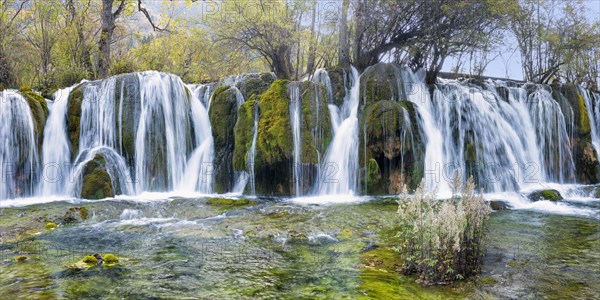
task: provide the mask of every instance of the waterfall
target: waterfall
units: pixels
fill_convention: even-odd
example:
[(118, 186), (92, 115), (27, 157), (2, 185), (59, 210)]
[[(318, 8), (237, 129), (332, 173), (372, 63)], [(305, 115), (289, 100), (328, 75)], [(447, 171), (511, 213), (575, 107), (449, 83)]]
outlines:
[(122, 157), (112, 148), (104, 146), (100, 146), (90, 149), (84, 150), (78, 158), (74, 165), (76, 166), (73, 170), (72, 177), (74, 181), (69, 182), (67, 186), (67, 191), (69, 195), (76, 196), (81, 195), (83, 177), (83, 173), (88, 163), (94, 159), (97, 155), (101, 155), (106, 164), (106, 170), (111, 179), (112, 186), (115, 190), (115, 195), (130, 195), (134, 193), (134, 189), (128, 167)]
[(190, 102), (192, 122), (194, 126), (195, 140), (195, 149), (186, 164), (185, 172), (182, 180), (179, 186), (179, 191), (190, 192), (198, 191), (207, 194), (212, 193), (213, 180), (212, 173), (212, 166), (214, 155), (214, 149), (212, 131), (207, 109), (203, 104), (196, 96), (192, 95)]
[(447, 180), (442, 180), (441, 176), (443, 167), (448, 165), (447, 157), (446, 153), (448, 152), (443, 143), (442, 133), (435, 119), (436, 115), (434, 109), (434, 103), (438, 102), (431, 99), (428, 88), (422, 80), (418, 78), (413, 72), (406, 68), (402, 68), (401, 77), (397, 79), (403, 83), (405, 93), (410, 101), (414, 103), (421, 118), (421, 122), (420, 126), (425, 136), (426, 146), (424, 164), (424, 172), (425, 178), (428, 188), (432, 189), (437, 187), (441, 195), (449, 194), (451, 190)]
[(586, 89), (579, 87), (579, 92), (582, 96), (585, 102), (588, 112), (590, 122), (592, 143), (596, 153), (600, 154), (600, 94), (591, 92)]
[(331, 80), (329, 76), (327, 71), (324, 69), (318, 69), (315, 73), (312, 79), (313, 82), (321, 83), (325, 86), (328, 97), (328, 103), (333, 103), (334, 98), (332, 84), (331, 85)]
[(14, 198), (31, 195), (34, 191), (35, 184), (39, 170), (39, 161), (37, 151), (38, 147), (37, 138), (35, 131), (35, 126), (31, 110), (26, 99), (17, 90), (5, 90), (0, 93), (0, 173), (2, 177), (2, 181), (0, 184), (0, 199)]
[(296, 196), (300, 196), (302, 184), (302, 172), (301, 157), (302, 149), (300, 125), (301, 123), (301, 116), (300, 118), (301, 111), (300, 86), (296, 83), (289, 83), (290, 93), (290, 104), (289, 108), (290, 112), (290, 121), (292, 129), (293, 143), (293, 175), (294, 189)]
[(360, 78), (357, 70), (353, 66), (352, 71), (353, 84), (350, 90), (346, 95), (341, 113), (334, 105), (329, 105), (334, 134), (333, 138), (325, 155), (325, 159), (322, 165), (321, 175), (316, 185), (316, 194), (321, 195), (352, 195), (356, 193), (358, 184), (358, 177), (357, 175), (359, 166), (358, 159), (358, 110), (360, 91)]
[(252, 142), (247, 154), (247, 160), (248, 168), (250, 176), (249, 178), (250, 184), (250, 195), (256, 195), (255, 180), (255, 167), (256, 145), (258, 133), (258, 126), (259, 116), (258, 105), (255, 105), (254, 110), (254, 121)]
[(69, 96), (75, 85), (68, 88), (58, 90), (54, 95), (54, 101), (48, 117), (44, 131), (43, 148), (42, 150), (43, 164), (41, 187), (40, 195), (59, 195), (65, 193), (65, 186), (71, 170), (71, 150), (67, 135), (66, 120), (68, 106)]

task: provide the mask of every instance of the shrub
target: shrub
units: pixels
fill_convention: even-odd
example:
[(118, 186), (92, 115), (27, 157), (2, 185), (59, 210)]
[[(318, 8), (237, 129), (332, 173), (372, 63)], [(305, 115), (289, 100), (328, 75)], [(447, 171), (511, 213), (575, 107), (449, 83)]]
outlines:
[(426, 191), (424, 179), (410, 200), (405, 186), (398, 210), (401, 228), (397, 235), (400, 241), (395, 250), (399, 252), (403, 262), (402, 271), (406, 274), (417, 274), (419, 282), (425, 285), (438, 284), (445, 284), (455, 280), (461, 280), (480, 271), (483, 256), (485, 252), (485, 224), (491, 210), (488, 203), (484, 201), (481, 194), (476, 194), (474, 181), (471, 177), (463, 187), (462, 182), (455, 183), (454, 194), (451, 199), (438, 201), (436, 191)]

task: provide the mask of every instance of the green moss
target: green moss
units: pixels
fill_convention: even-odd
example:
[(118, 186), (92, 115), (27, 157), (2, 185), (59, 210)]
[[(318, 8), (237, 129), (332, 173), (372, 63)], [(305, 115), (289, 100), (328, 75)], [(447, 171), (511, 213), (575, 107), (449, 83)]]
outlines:
[(114, 197), (115, 193), (112, 185), (112, 181), (104, 166), (105, 162), (102, 155), (96, 155), (96, 157), (91, 161), (87, 163), (83, 172), (83, 176), (81, 194), (80, 196), (85, 199), (101, 199), (109, 197)]
[(50, 229), (48, 230), (54, 229), (58, 226), (56, 224), (52, 222), (48, 222), (44, 227), (46, 229)]
[(48, 116), (48, 109), (46, 101), (42, 96), (36, 93), (27, 87), (22, 87), (19, 91), (27, 102), (31, 112), (35, 127), (35, 131), (38, 142), (38, 147), (41, 151), (41, 146), (43, 139), (43, 132), (46, 120)]
[(247, 153), (249, 148), (251, 147), (253, 135), (255, 114), (258, 103), (253, 95), (252, 98), (243, 103), (238, 111), (238, 118), (234, 128), (235, 145), (233, 155), (233, 164), (234, 170), (238, 171), (247, 170)]
[(254, 77), (250, 77), (237, 84), (238, 88), (246, 100), (255, 95), (259, 95), (263, 93), (269, 88), (270, 82), (266, 82), (261, 78)]
[(405, 98), (404, 91), (401, 83), (399, 84), (398, 80), (400, 77), (400, 69), (397, 65), (384, 63), (378, 63), (378, 64), (368, 67), (361, 76), (361, 94), (364, 104), (367, 105), (384, 100), (393, 100), (398, 101)]
[(332, 139), (332, 134), (330, 118), (328, 107), (328, 98), (325, 90), (322, 85), (309, 81), (305, 81), (300, 85), (301, 101), (301, 122), (300, 126), (302, 146), (301, 149), (301, 162), (305, 164), (315, 164), (319, 162), (319, 154), (323, 155), (326, 151), (329, 144)]
[(67, 123), (68, 136), (71, 143), (71, 155), (73, 158), (77, 155), (79, 148), (80, 126), (81, 106), (83, 99), (83, 84), (80, 84), (72, 90), (69, 96), (68, 110)]
[(259, 101), (260, 108), (260, 113), (258, 129), (256, 167), (259, 168), (264, 164), (272, 165), (289, 160), (292, 156), (293, 146), (290, 121), (289, 108), (289, 100), (286, 94), (286, 87), (289, 81), (283, 80), (276, 80), (266, 92), (261, 95)]
[(533, 201), (545, 200), (554, 201), (558, 201), (563, 200), (563, 198), (560, 193), (556, 190), (550, 189), (546, 189), (548, 190), (542, 190), (536, 191), (530, 194), (529, 193), (529, 198)]
[(112, 264), (120, 262), (119, 261), (119, 259), (113, 254), (112, 254), (108, 253), (110, 254), (105, 254), (103, 257), (104, 262), (109, 263), (107, 264)]
[(579, 119), (579, 123), (580, 129), (582, 134), (588, 134), (592, 131), (591, 130), (590, 122), (587, 108), (585, 104), (585, 101), (582, 95), (578, 94), (578, 105), (580, 118)]
[(28, 258), (27, 256), (23, 255), (19, 256), (18, 255), (15, 259), (15, 261), (19, 262), (23, 262), (27, 260)]
[(215, 161), (219, 162), (214, 169), (215, 187), (214, 185), (215, 192), (222, 193), (230, 191), (234, 183), (233, 172), (233, 155), (235, 139), (234, 136), (234, 129), (237, 118), (237, 95), (236, 90), (227, 86), (221, 86), (214, 92), (210, 107), (209, 114), (214, 141)]
[(237, 206), (254, 205), (257, 203), (253, 201), (248, 199), (243, 199), (235, 200), (237, 199), (216, 198), (210, 198), (207, 202), (208, 205), (219, 206)]
[(82, 261), (87, 264), (91, 265), (95, 265), (98, 264), (98, 259), (97, 259), (93, 256), (85, 256)]

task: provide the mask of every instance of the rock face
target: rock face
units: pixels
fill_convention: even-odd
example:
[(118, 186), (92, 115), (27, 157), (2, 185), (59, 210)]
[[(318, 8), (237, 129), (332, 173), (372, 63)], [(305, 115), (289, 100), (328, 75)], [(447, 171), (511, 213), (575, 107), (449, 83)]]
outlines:
[(560, 104), (566, 118), (568, 126), (573, 128), (568, 128), (567, 131), (572, 132), (570, 142), (576, 170), (575, 174), (577, 183), (591, 184), (600, 182), (600, 166), (599, 155), (595, 150), (592, 144), (591, 131), (591, 127), (588, 109), (584, 100), (578, 89), (575, 85), (569, 84), (562, 85), (554, 84), (552, 86), (554, 99)]
[(41, 151), (41, 149), (43, 138), (44, 127), (49, 113), (46, 101), (42, 96), (34, 92), (28, 88), (22, 88), (19, 90), (30, 108), (35, 125), (35, 134), (37, 138), (38, 142), (38, 151)]
[(101, 199), (109, 197), (114, 197), (115, 193), (111, 178), (106, 168), (106, 163), (104, 157), (101, 155), (96, 155), (93, 160), (89, 161), (84, 168), (81, 189), (81, 197), (85, 199)]
[(234, 129), (237, 119), (237, 91), (229, 86), (221, 86), (215, 92), (212, 99), (209, 114), (213, 131), (215, 156), (214, 171), (215, 192), (220, 193), (225, 193), (230, 191), (235, 183), (233, 173), (233, 153), (235, 142)]
[(239, 108), (238, 119), (235, 125), (235, 144), (233, 164), (234, 170), (239, 171), (247, 170), (247, 155), (252, 142), (255, 112), (259, 112), (255, 162), (254, 167), (255, 173), (256, 193), (260, 195), (287, 195), (295, 193), (295, 187), (292, 176), (294, 166), (292, 125), (290, 121), (290, 88), (295, 87), (299, 88), (300, 112), (300, 165), (302, 176), (300, 185), (303, 193), (308, 192), (318, 173), (320, 159), (324, 154), (331, 139), (331, 123), (327, 106), (328, 100), (325, 89), (320, 85), (312, 82), (294, 83), (283, 80), (277, 80), (263, 93), (259, 96), (254, 95)]
[(339, 67), (328, 68), (327, 70), (330, 80), (332, 89), (333, 99), (330, 101), (337, 106), (340, 107), (342, 106), (344, 99), (346, 95), (346, 89), (349, 89), (352, 84), (348, 82), (348, 75), (349, 71)]
[(376, 194), (395, 194), (400, 193), (405, 183), (410, 189), (414, 188), (420, 183), (423, 173), (425, 146), (419, 127), (420, 120), (413, 103), (404, 99), (404, 89), (399, 83), (400, 69), (396, 65), (388, 64), (377, 64), (367, 69), (361, 77), (361, 100), (362, 108), (359, 155), (361, 170), (362, 193), (371, 195)]

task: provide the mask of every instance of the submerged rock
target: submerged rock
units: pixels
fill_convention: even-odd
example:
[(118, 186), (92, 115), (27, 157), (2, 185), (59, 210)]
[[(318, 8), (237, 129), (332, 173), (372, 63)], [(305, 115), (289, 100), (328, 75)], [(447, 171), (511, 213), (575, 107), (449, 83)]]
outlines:
[(528, 198), (533, 201), (547, 200), (552, 201), (559, 201), (564, 199), (558, 191), (553, 189), (545, 189), (547, 190), (543, 190), (535, 191), (533, 192), (528, 195)]
[(490, 203), (490, 207), (495, 211), (510, 210), (510, 206), (507, 202), (499, 200), (493, 200), (488, 203)]
[(210, 198), (207, 202), (208, 205), (217, 206), (237, 206), (254, 205), (257, 203), (253, 201), (248, 199), (236, 199), (216, 198)]

